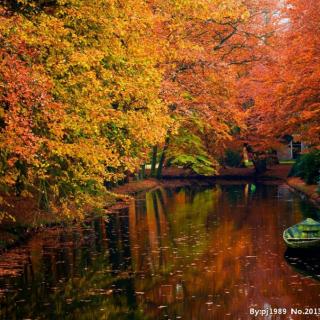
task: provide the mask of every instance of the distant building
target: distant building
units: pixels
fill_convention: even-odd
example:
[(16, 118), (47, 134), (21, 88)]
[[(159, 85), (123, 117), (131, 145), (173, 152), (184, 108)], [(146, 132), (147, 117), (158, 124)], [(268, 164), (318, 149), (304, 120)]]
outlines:
[(302, 153), (307, 149), (307, 147), (303, 142), (294, 140), (294, 136), (287, 136), (283, 138), (283, 145), (279, 148), (277, 150), (277, 155), (279, 160), (291, 160), (295, 159)]

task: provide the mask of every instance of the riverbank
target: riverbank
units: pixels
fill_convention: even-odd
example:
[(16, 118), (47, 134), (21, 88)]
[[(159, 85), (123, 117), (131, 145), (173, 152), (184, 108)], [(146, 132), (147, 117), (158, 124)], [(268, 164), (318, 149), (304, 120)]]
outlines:
[[(198, 319), (225, 319), (230, 307), (225, 301), (243, 299), (229, 318), (237, 318), (239, 306), (245, 304), (243, 315), (246, 320), (247, 300), (255, 299), (258, 290), (269, 293), (268, 299), (272, 302), (283, 298), (286, 293), (291, 293), (283, 301), (301, 303), (302, 297), (310, 297), (302, 303), (308, 305), (318, 297), (317, 287), (312, 284), (311, 274), (319, 274), (317, 269), (308, 269), (309, 273), (300, 276), (295, 269), (297, 260), (293, 257), (288, 265), (285, 259), (286, 246), (281, 237), (283, 229), (302, 220), (307, 208), (296, 193), (289, 192), (282, 182), (261, 183), (230, 181), (216, 188), (190, 188), (160, 189), (151, 194), (140, 194), (136, 203), (127, 210), (113, 213), (108, 219), (98, 218), (81, 225), (53, 228), (38, 233), (21, 246), (12, 249), (0, 256), (0, 294), (4, 319), (62, 318), (66, 315), (72, 315), (77, 319), (84, 315), (88, 318), (100, 319), (107, 315), (120, 320), (124, 314), (129, 320), (144, 315), (152, 319), (166, 319), (165, 314), (172, 319), (177, 315), (187, 319), (194, 310), (203, 310)], [(216, 304), (224, 306), (223, 312), (213, 314), (208, 305), (216, 310), (221, 310)], [(293, 278), (297, 283), (294, 290), (283, 290), (292, 284)], [(239, 289), (248, 290), (248, 296), (239, 295)], [(257, 283), (258, 287), (248, 286), (248, 283)], [(265, 296), (258, 303), (263, 306)], [(302, 290), (307, 290), (308, 294), (301, 295)], [(133, 310), (131, 301), (136, 301)], [(311, 266), (319, 264), (317, 259)], [(208, 295), (214, 296), (213, 302)], [(230, 275), (236, 275), (230, 281)], [(143, 311), (137, 313), (138, 308)]]
[[(45, 229), (52, 227), (78, 223), (77, 221), (63, 214), (64, 213), (59, 214), (39, 209), (37, 200), (33, 197), (22, 197), (1, 195), (5, 202), (1, 209), (5, 212), (5, 217), (1, 220), (0, 227), (0, 254), (5, 250), (24, 242), (30, 237), (36, 233)], [(120, 195), (113, 193), (105, 195), (105, 201), (106, 205), (105, 209), (105, 213), (109, 213), (109, 209), (121, 203), (123, 205), (129, 201), (130, 197), (126, 197), (125, 195)]]
[[(265, 173), (257, 175), (255, 171), (254, 167), (239, 168), (223, 167), (219, 170), (218, 175), (210, 177), (210, 179), (214, 181), (227, 180), (266, 180), (280, 180), (284, 181), (286, 180), (291, 169), (293, 165), (287, 164), (278, 164), (280, 165), (275, 165), (269, 168)], [(198, 175), (188, 170), (180, 168), (166, 168), (163, 173), (163, 180), (182, 179), (180, 178), (187, 179), (205, 180), (209, 178), (208, 177)]]
[[(270, 181), (276, 183), (280, 181), (287, 182), (292, 188), (309, 196), (316, 201), (320, 201), (315, 199), (314, 189), (308, 186), (303, 186), (300, 181), (294, 180), (295, 178), (286, 179), (291, 168), (291, 165), (275, 165), (262, 175), (256, 175), (253, 168), (222, 168), (217, 176), (211, 177), (200, 176), (193, 173), (189, 170), (178, 168), (169, 168), (164, 170), (163, 179), (159, 180), (150, 178), (138, 181), (131, 181), (123, 185), (113, 188), (112, 192), (106, 200), (106, 214), (111, 214), (115, 211), (127, 206), (132, 195), (161, 187), (175, 188), (186, 186), (209, 186), (218, 183), (231, 183), (236, 180), (239, 183), (245, 183), (249, 181)], [(67, 222), (62, 218), (53, 214), (39, 210), (35, 201), (16, 197), (12, 197), (8, 200), (15, 205), (8, 211), (15, 221), (6, 220), (0, 224), (0, 252), (15, 245), (24, 241), (29, 237), (36, 232), (52, 226), (63, 225), (71, 221)]]
[[(45, 229), (57, 226), (61, 226), (72, 223), (76, 224), (81, 222), (73, 220), (66, 220), (66, 217), (53, 214), (39, 209), (36, 200), (32, 198), (13, 197), (6, 197), (6, 202), (9, 203), (6, 209), (11, 218), (5, 218), (0, 224), (0, 253), (25, 241), (36, 233)], [(161, 187), (175, 188), (178, 187), (199, 185), (204, 186), (208, 186), (214, 184), (212, 178), (202, 177), (197, 180), (196, 177), (190, 178), (187, 174), (180, 176), (180, 179), (170, 179), (166, 180), (148, 179), (137, 181), (131, 181), (123, 185), (113, 188), (110, 193), (106, 198), (105, 214), (111, 214), (117, 210), (128, 206), (129, 202), (132, 200), (132, 196), (138, 193)], [(89, 214), (87, 220), (93, 217)]]
[(287, 179), (287, 183), (291, 189), (292, 188), (295, 191), (302, 195), (304, 197), (305, 197), (310, 201), (316, 206), (320, 209), (320, 194), (318, 191), (319, 186), (317, 185), (308, 185), (301, 179), (297, 177), (291, 177)]

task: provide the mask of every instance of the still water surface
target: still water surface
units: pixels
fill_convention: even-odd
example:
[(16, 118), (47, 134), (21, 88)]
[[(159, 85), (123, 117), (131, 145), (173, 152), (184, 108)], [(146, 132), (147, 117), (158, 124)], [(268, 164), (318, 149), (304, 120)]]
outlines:
[[(230, 185), (219, 185), (208, 188), (198, 187), (174, 189), (161, 189), (137, 196), (128, 209), (123, 209), (106, 219), (101, 218), (79, 227), (57, 228), (36, 235), (26, 244), (0, 257), (0, 319), (109, 319), (194, 319), (199, 320), (216, 319), (253, 319), (248, 308), (286, 308), (289, 314), (291, 308), (320, 307), (320, 259), (314, 256), (303, 258), (287, 253), (282, 238), (282, 230), (306, 217), (317, 217), (318, 213), (284, 186), (256, 184)], [(318, 316), (294, 316), (288, 315), (277, 317), (260, 317), (256, 319), (314, 319)]]

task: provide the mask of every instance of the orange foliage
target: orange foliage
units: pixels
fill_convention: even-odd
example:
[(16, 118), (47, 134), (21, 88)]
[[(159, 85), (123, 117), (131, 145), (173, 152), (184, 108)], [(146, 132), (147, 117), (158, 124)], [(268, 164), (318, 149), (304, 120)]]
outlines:
[(288, 134), (311, 145), (319, 146), (320, 138), (320, 103), (318, 91), (320, 70), (319, 66), (319, 50), (317, 29), (320, 22), (319, 11), (320, 5), (317, 1), (305, 0), (290, 0), (277, 9), (270, 18), (269, 25), (274, 32), (272, 39), (262, 47), (263, 59), (257, 63), (253, 65), (248, 76), (242, 79), (241, 86), (242, 103), (251, 98), (255, 106), (247, 109), (247, 121), (249, 130), (246, 134), (246, 138), (253, 144), (264, 148), (276, 146), (284, 135)]

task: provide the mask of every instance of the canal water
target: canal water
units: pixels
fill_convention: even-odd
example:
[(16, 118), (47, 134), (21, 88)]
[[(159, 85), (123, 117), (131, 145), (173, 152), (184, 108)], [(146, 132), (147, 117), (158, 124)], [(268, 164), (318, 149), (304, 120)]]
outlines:
[[(25, 244), (0, 256), (0, 319), (108, 319), (112, 320), (137, 319), (187, 319), (203, 320), (216, 319), (317, 319), (317, 315), (296, 315), (291, 313), (311, 308), (313, 313), (320, 313), (320, 258), (315, 255), (301, 257), (287, 252), (282, 239), (283, 230), (307, 217), (319, 218), (318, 212), (283, 185), (250, 184), (219, 184), (212, 187), (192, 187), (172, 189), (160, 189), (138, 195), (127, 209), (122, 209), (107, 218), (100, 218), (79, 227), (56, 228), (36, 235)], [(250, 312), (270, 309), (286, 315), (253, 316)]]

